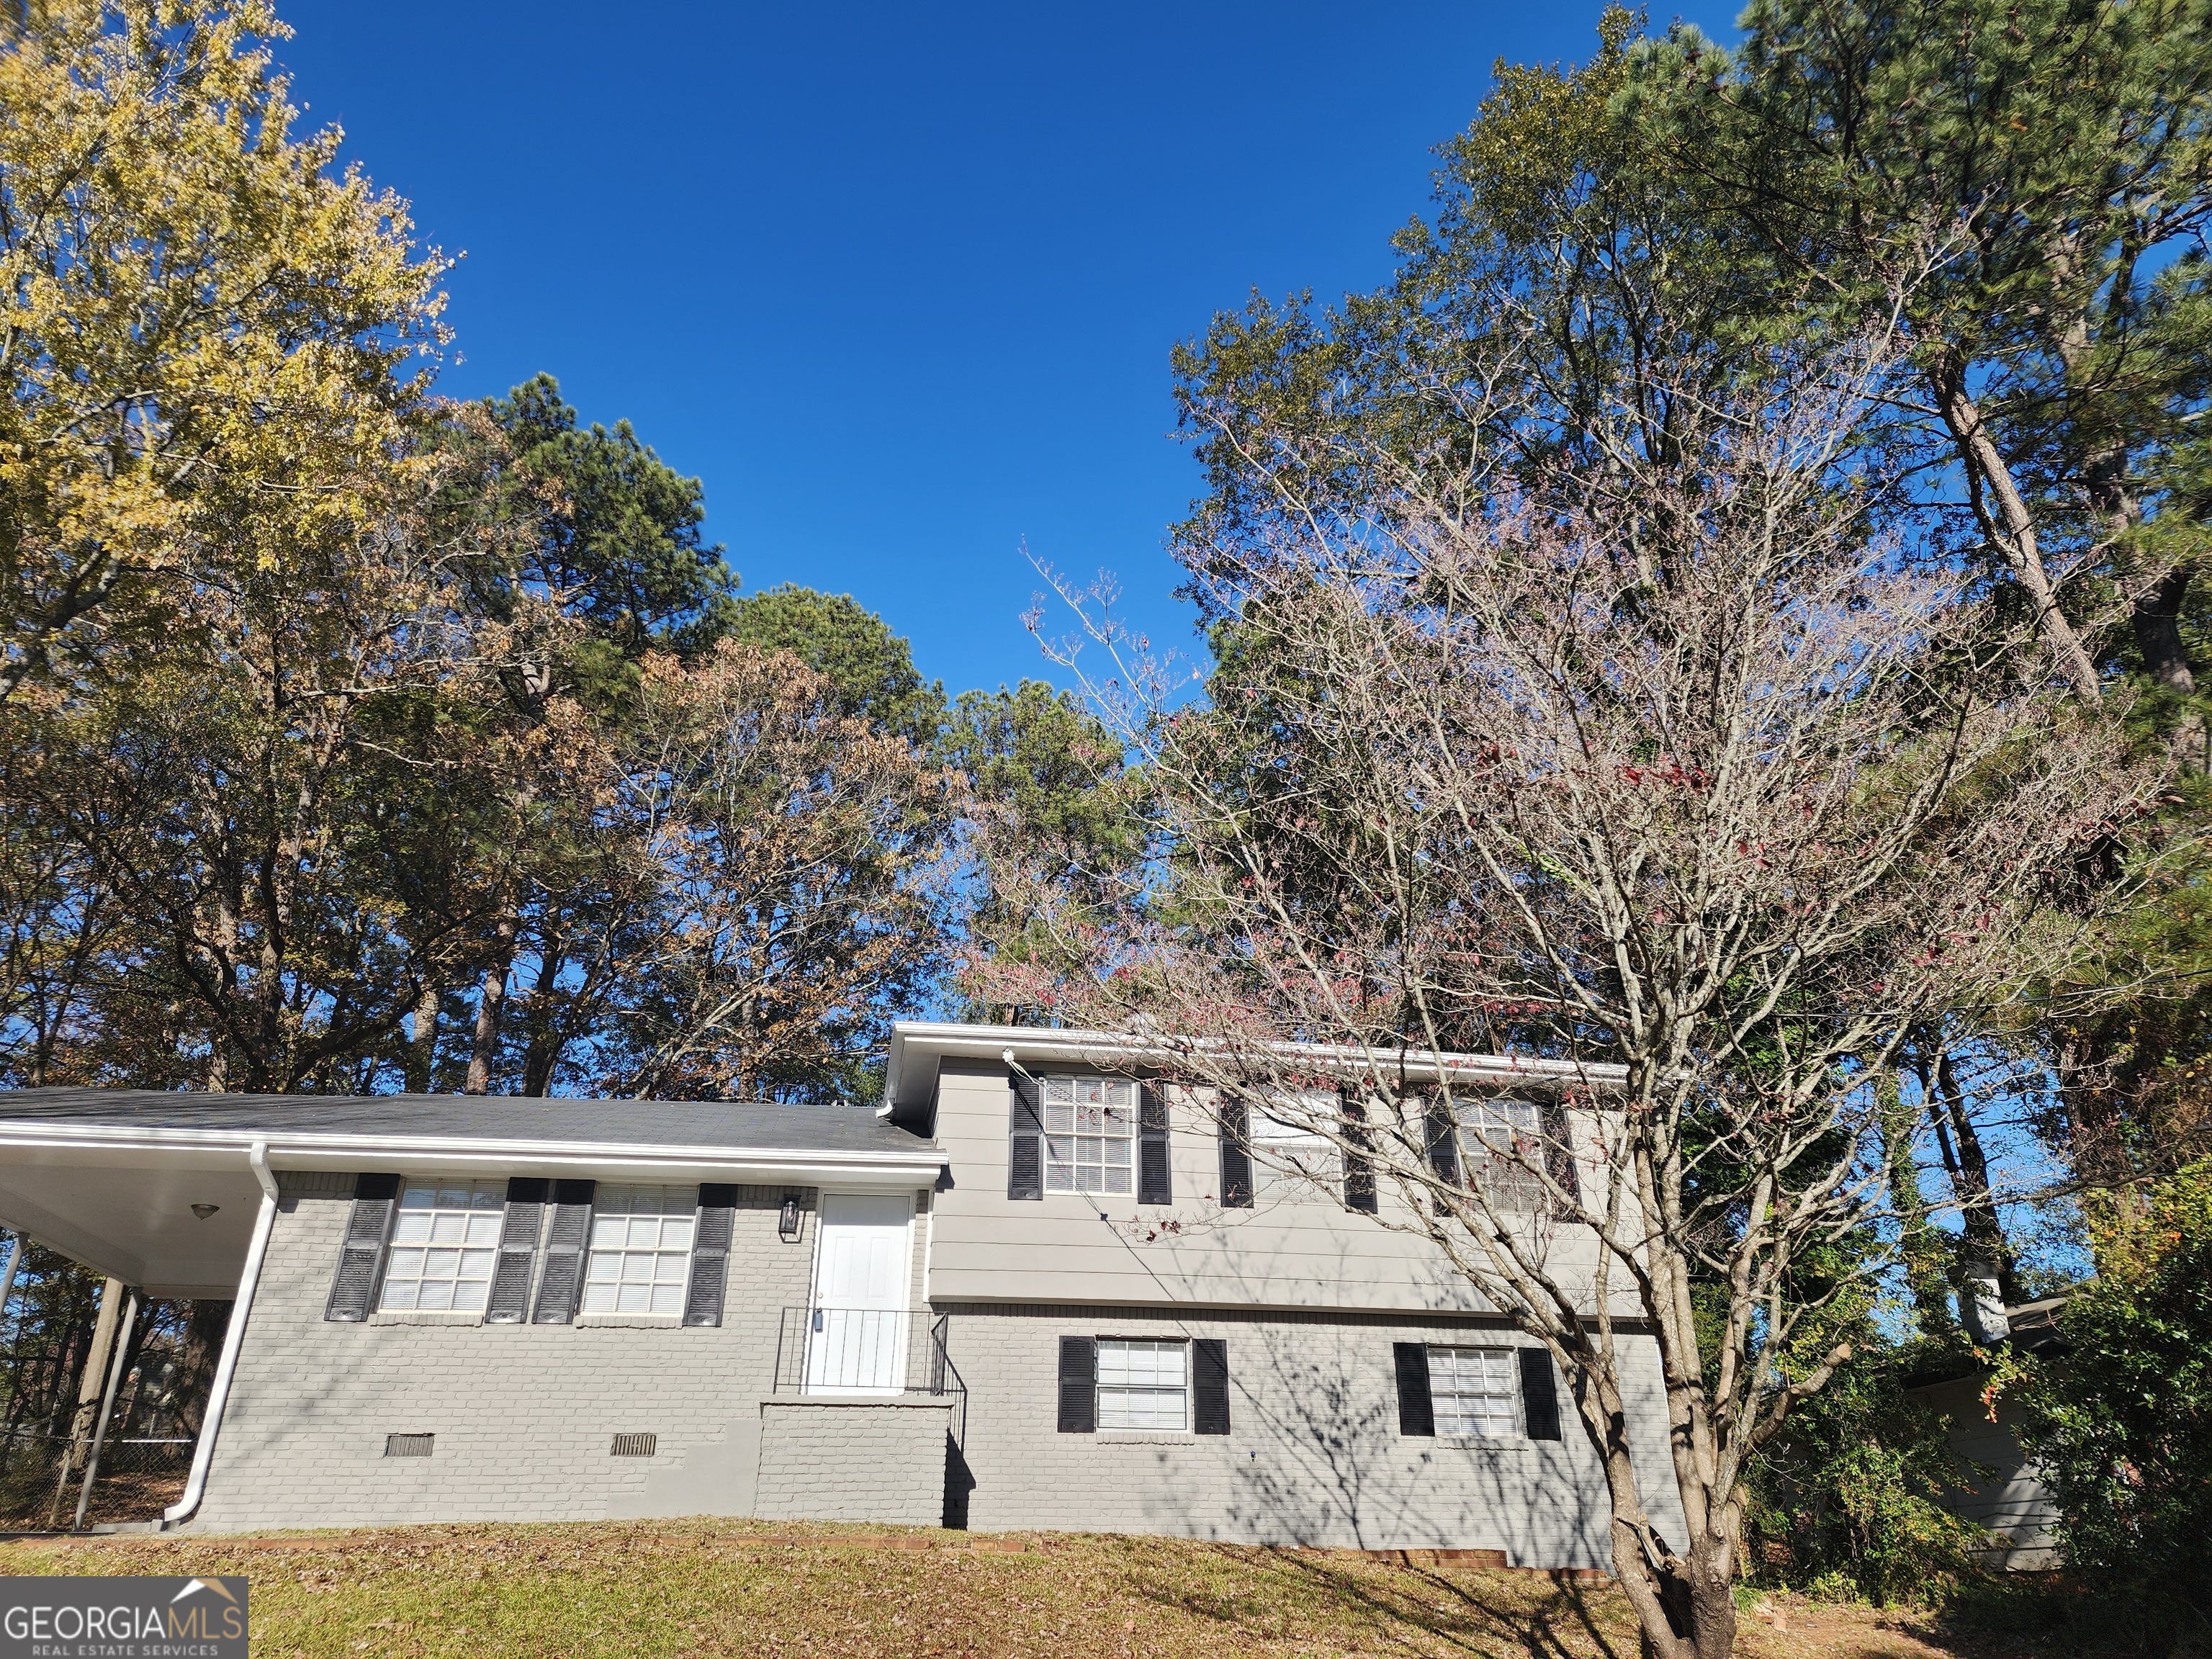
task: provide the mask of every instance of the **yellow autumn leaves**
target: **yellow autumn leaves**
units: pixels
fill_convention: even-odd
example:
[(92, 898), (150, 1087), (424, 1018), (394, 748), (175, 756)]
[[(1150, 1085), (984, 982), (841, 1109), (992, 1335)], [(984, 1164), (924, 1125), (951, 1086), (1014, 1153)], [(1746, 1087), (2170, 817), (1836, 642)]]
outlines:
[(441, 261), (413, 248), (404, 204), (350, 171), (334, 176), (335, 130), (301, 138), (267, 45), (287, 33), (259, 1), (33, 0), (26, 21), (0, 27), (0, 347), (10, 395), (0, 405), (1, 698), (108, 639), (163, 629), (186, 583), (283, 568), (362, 533), (416, 462), (410, 432), (425, 417), (425, 377), (410, 362), (439, 345)]

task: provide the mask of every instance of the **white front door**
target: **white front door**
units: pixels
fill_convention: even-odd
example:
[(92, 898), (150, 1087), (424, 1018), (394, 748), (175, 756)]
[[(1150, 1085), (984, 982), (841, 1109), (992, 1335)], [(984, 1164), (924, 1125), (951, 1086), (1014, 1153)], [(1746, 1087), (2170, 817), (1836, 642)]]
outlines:
[(903, 1366), (912, 1205), (908, 1194), (822, 1194), (813, 1304), (810, 1322), (806, 1385), (809, 1393), (893, 1393), (900, 1391)]

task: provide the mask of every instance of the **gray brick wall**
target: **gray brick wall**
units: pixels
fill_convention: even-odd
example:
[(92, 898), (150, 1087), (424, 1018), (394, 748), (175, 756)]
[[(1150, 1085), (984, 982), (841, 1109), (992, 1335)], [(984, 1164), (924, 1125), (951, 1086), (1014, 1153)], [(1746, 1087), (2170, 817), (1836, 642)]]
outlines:
[[(1561, 1385), (1562, 1440), (1472, 1442), (1400, 1436), (1391, 1349), (1395, 1341), (1510, 1346), (1521, 1339), (1495, 1324), (1317, 1314), (1198, 1315), (1179, 1318), (1172, 1310), (943, 1304), (951, 1316), (950, 1354), (969, 1391), (964, 1454), (968, 1523), (980, 1531), (1034, 1528), (1162, 1534), (1243, 1542), (1367, 1547), (1504, 1548), (1516, 1565), (1547, 1568), (1609, 1565), (1608, 1510), (1601, 1474)], [(1057, 1340), (1061, 1336), (1221, 1337), (1228, 1343), (1233, 1431), (1224, 1437), (1133, 1432), (1065, 1434), (1057, 1431)], [(1655, 1352), (1648, 1339), (1629, 1338), (1641, 1470), (1662, 1532), (1683, 1536), (1667, 1460)]]
[[(799, 1241), (784, 1243), (775, 1233), (783, 1188), (740, 1188), (722, 1327), (695, 1329), (380, 1325), (325, 1322), (323, 1314), (349, 1203), (350, 1177), (284, 1175), (276, 1224), (197, 1524), (209, 1528), (492, 1519), (529, 1520), (751, 1512), (762, 1397), (771, 1391), (781, 1308), (808, 1301), (813, 1242), (812, 1194)], [(382, 1455), (389, 1432), (430, 1432), (437, 1437), (429, 1459), (388, 1459)], [(611, 1436), (626, 1431), (656, 1433), (659, 1452), (652, 1459), (611, 1457)]]
[(953, 1419), (951, 1403), (931, 1401), (866, 1402), (784, 1399), (762, 1401), (756, 1513), (763, 1518), (866, 1522), (923, 1526), (940, 1525), (945, 1509), (948, 1438)]

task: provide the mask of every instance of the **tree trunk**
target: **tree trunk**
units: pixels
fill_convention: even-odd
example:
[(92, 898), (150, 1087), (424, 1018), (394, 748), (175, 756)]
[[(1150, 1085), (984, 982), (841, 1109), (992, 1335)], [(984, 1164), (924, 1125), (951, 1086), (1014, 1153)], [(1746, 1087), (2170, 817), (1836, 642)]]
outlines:
[(2194, 570), (2186, 563), (2166, 571), (2144, 586), (2137, 586), (2132, 596), (2132, 620), (2136, 641), (2148, 676), (2162, 688), (2183, 696), (2194, 695), (2194, 678), (2188, 663), (2180, 626), (2181, 611)]
[(475, 1024), (471, 1059), (465, 1085), (467, 1094), (480, 1095), (488, 1093), (497, 1054), (501, 1018), (519, 926), (519, 918), (511, 906), (499, 921), (493, 959), (484, 975)]
[(1968, 473), (1976, 514), (1990, 540), (1996, 544), (2033, 606), (2039, 629), (2059, 668), (2084, 701), (2095, 702), (2101, 697), (2101, 686), (2087, 652), (2058, 604), (2042, 558), (2033, 519), (1965, 384), (1963, 366), (1948, 361), (1929, 374), (1929, 384)]
[(557, 1006), (561, 994), (557, 982), (566, 965), (563, 918), (560, 907), (549, 900), (545, 908), (545, 924), (540, 942), (538, 974), (528, 1000), (527, 1037), (520, 1093), (527, 1097), (544, 1097), (548, 1091), (562, 1045)]
[(1948, 1051), (1939, 1048), (1936, 1055), (1936, 1075), (1937, 1106), (1947, 1120), (1958, 1153), (1950, 1172), (1960, 1204), (1964, 1255), (1985, 1259), (1995, 1266), (2002, 1295), (2008, 1306), (2020, 1300), (2013, 1257), (1996, 1207), (1985, 1154)]
[(426, 982), (418, 996), (410, 1037), (406, 1085), (410, 1092), (428, 1092), (433, 1085), (441, 989), (434, 982)]

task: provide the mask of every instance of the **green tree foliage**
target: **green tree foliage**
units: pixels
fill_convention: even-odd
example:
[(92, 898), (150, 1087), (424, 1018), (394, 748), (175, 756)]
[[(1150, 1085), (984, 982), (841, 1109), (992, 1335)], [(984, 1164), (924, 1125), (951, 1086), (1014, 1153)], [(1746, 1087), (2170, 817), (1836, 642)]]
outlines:
[[(1963, 1489), (1963, 1471), (1949, 1446), (1943, 1416), (1907, 1394), (1907, 1384), (1935, 1343), (1893, 1344), (1882, 1330), (1878, 1279), (1857, 1277), (1795, 1337), (1778, 1369), (1792, 1381), (1809, 1373), (1838, 1343), (1850, 1344), (1854, 1358), (1793, 1413), (1786, 1433), (1748, 1472), (1745, 1527), (1747, 1577), (1754, 1582), (1789, 1585), (1834, 1599), (1865, 1600), (1879, 1606), (1939, 1603), (1976, 1571), (1972, 1552), (1984, 1541), (1981, 1528), (1952, 1513), (1941, 1500)], [(1844, 1264), (1864, 1271), (1867, 1252), (1848, 1242), (1838, 1255)]]
[(2059, 1505), (2061, 1540), (2069, 1564), (2095, 1575), (2118, 1601), (2148, 1596), (2188, 1621), (2188, 1631), (2167, 1631), (2165, 1644), (2212, 1637), (2212, 1577), (2203, 1547), (2212, 1527), (2212, 1163), (2198, 1163), (2156, 1184), (2142, 1195), (2094, 1200), (2090, 1220), (2099, 1273), (2073, 1293), (2060, 1321), (2064, 1346), (2057, 1356), (2031, 1367), (2013, 1393), (2026, 1410), (2025, 1443), (2039, 1461)]
[(941, 683), (925, 683), (914, 667), (910, 644), (849, 595), (828, 595), (793, 583), (738, 599), (730, 609), (727, 636), (765, 650), (787, 652), (831, 682), (843, 711), (922, 746), (934, 743), (947, 708)]
[[(961, 798), (934, 758), (945, 698), (915, 673), (908, 644), (854, 601), (788, 587), (745, 599), (704, 531), (702, 487), (666, 465), (627, 422), (584, 423), (544, 374), (481, 404), (442, 403), (411, 357), (438, 344), (438, 260), (413, 246), (402, 201), (331, 167), (340, 135), (293, 138), (269, 11), (245, 0), (40, 1), (0, 22), (0, 265), (8, 276), (10, 380), (0, 438), (0, 571), (13, 585), (0, 631), (0, 1061), (8, 1080), (316, 1091), (452, 1088), (534, 1093), (582, 1087), (851, 1091), (850, 1055), (892, 1007), (928, 996), (953, 920), (930, 885)], [(739, 633), (753, 644), (741, 696), (715, 647)], [(770, 842), (804, 860), (760, 885)]]
[[(1121, 746), (1079, 698), (1042, 682), (1024, 679), (1015, 689), (963, 693), (949, 710), (940, 753), (968, 781), (976, 885), (968, 920), (971, 963), (988, 958), (999, 971), (1000, 993), (973, 999), (976, 1016), (1018, 1023), (1038, 1016), (1058, 1002), (1058, 982), (1074, 958), (1056, 932), (1093, 921), (1129, 879), (1130, 866), (1143, 854), (1147, 833), (1142, 775), (1125, 766)], [(1018, 896), (1033, 881), (1077, 898), (1077, 906), (1057, 915), (1050, 925)], [(1021, 989), (1007, 991), (1016, 963), (1023, 969)]]
[[(628, 421), (580, 428), (553, 376), (542, 374), (483, 406), (502, 443), (500, 485), (471, 502), (499, 518), (530, 516), (536, 533), (516, 544), (510, 558), (480, 563), (472, 574), (477, 603), (489, 615), (506, 621), (513, 613), (518, 591), (555, 599), (596, 638), (633, 657), (649, 647), (696, 649), (729, 630), (735, 579), (722, 561), (722, 548), (705, 544), (700, 531), (705, 514), (701, 483), (678, 475), (638, 439)], [(450, 429), (464, 442), (471, 428), (464, 422)]]

